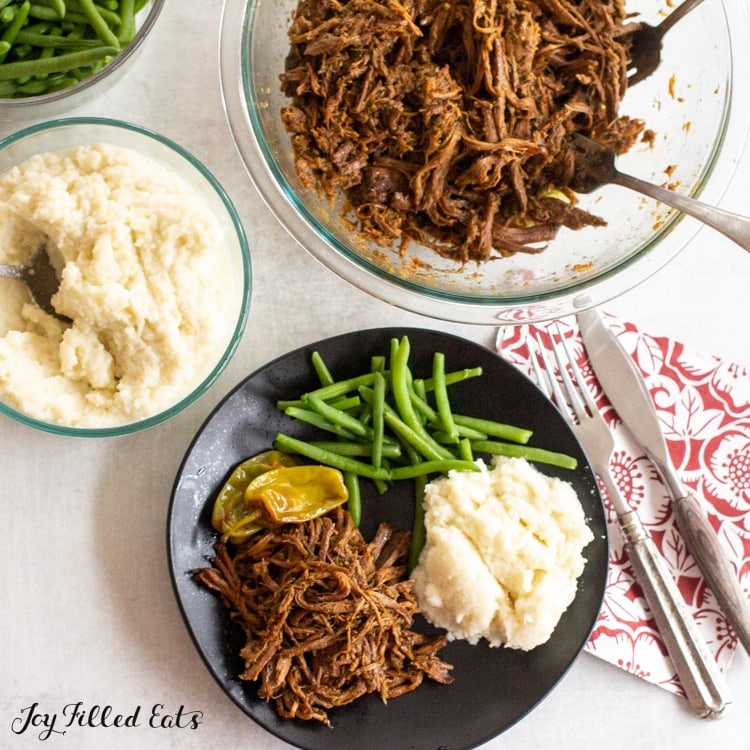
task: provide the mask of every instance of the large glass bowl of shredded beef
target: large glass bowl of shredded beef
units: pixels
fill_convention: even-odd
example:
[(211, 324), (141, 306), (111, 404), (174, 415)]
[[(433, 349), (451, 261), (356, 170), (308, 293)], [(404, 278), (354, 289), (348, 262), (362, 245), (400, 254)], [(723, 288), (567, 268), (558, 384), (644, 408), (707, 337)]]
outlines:
[(667, 34), (657, 72), (634, 86), (628, 86), (629, 32), (640, 23), (657, 24), (671, 8), (654, 0), (280, 0), (271, 2), (225, 0), (221, 38), (222, 93), (231, 130), (250, 177), (275, 215), (299, 243), (333, 271), (365, 291), (401, 307), (441, 319), (490, 324), (557, 317), (602, 302), (636, 285), (671, 261), (701, 225), (626, 188), (608, 185), (586, 195), (575, 193), (572, 139), (579, 132), (614, 149), (621, 170), (715, 204), (719, 202), (745, 138), (748, 106), (735, 97), (736, 74), (750, 58), (732, 39), (750, 28), (745, 0), (720, 0), (700, 5)]

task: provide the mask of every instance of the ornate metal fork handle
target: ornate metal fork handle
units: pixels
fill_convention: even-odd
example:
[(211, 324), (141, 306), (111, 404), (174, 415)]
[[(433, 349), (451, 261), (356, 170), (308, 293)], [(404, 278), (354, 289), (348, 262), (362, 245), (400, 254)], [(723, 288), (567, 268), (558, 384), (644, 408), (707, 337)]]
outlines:
[[(542, 346), (538, 345), (538, 353), (546, 371), (549, 388), (544, 387), (545, 379), (532, 357), (538, 383), (556, 403), (559, 410), (568, 421), (590, 460), (595, 472), (604, 485), (615, 509), (625, 542), (625, 548), (656, 624), (693, 711), (698, 717), (715, 719), (725, 715), (732, 703), (731, 693), (724, 677), (698, 628), (661, 556), (638, 514), (625, 501), (610, 471), (609, 464), (614, 445), (613, 437), (588, 391), (563, 336), (559, 334), (562, 344), (553, 348), (562, 387)], [(574, 383), (567, 371), (573, 372)]]

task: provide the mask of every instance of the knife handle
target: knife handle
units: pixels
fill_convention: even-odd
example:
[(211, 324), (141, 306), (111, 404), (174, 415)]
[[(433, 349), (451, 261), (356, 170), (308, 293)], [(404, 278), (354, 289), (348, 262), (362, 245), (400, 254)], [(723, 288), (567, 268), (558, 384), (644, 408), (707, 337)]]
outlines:
[(682, 497), (676, 499), (672, 504), (679, 529), (690, 551), (707, 581), (727, 619), (736, 633), (742, 645), (750, 654), (750, 602), (745, 598), (739, 582), (728, 563), (717, 536), (706, 515), (693, 495), (688, 493)]
[(630, 510), (618, 516), (625, 539), (625, 547), (635, 573), (690, 705), (698, 717), (712, 719), (721, 718), (732, 703), (730, 691), (725, 679), (697, 626), (653, 541), (635, 511)]

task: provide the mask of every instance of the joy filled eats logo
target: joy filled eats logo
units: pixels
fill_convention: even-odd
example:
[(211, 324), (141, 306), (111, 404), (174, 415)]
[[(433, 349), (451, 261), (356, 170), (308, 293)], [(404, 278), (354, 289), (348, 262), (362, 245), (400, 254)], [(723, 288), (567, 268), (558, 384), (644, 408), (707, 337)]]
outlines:
[(163, 704), (157, 703), (147, 708), (139, 705), (129, 712), (119, 712), (109, 705), (95, 705), (87, 706), (81, 701), (66, 704), (57, 711), (47, 711), (37, 702), (22, 708), (11, 722), (11, 729), (14, 734), (36, 734), (39, 740), (46, 740), (56, 735), (65, 735), (69, 728), (112, 728), (123, 729), (141, 727), (156, 729), (197, 729), (203, 720), (203, 711), (187, 710), (182, 704), (175, 710), (170, 710)]

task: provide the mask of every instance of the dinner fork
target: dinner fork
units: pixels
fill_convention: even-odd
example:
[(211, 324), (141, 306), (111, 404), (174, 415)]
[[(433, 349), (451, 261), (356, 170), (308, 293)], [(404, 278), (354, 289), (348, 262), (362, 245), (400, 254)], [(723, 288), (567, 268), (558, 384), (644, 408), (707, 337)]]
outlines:
[(567, 420), (606, 490), (614, 508), (625, 540), (625, 548), (654, 619), (692, 709), (700, 718), (720, 718), (733, 702), (728, 685), (698, 628), (651, 537), (645, 528), (637, 512), (628, 505), (615, 481), (609, 466), (614, 446), (614, 438), (591, 396), (568, 344), (560, 329), (556, 325), (558, 344), (554, 343), (553, 332), (549, 331), (555, 362), (551, 362), (539, 339), (535, 340), (537, 358), (532, 354), (531, 359), (537, 383)]

